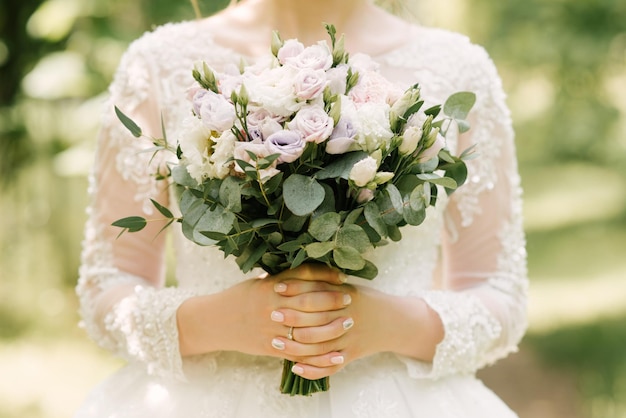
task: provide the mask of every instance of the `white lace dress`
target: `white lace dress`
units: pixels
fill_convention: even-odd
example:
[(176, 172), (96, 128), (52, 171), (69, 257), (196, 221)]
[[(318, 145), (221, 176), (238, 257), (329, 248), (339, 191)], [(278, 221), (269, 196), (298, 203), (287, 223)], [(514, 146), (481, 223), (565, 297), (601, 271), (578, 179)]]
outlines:
[[(163, 234), (154, 239), (158, 228), (116, 239), (119, 230), (108, 225), (124, 216), (153, 213), (150, 198), (167, 201), (167, 188), (151, 176), (156, 162), (149, 163), (151, 153), (141, 152), (152, 144), (131, 137), (111, 111), (116, 104), (149, 133), (159, 136), (161, 113), (170, 138), (174, 138), (190, 108), (184, 94), (192, 82), (192, 63), (203, 58), (218, 70), (240, 62), (239, 54), (216, 43), (204, 21), (166, 25), (144, 36), (130, 46), (111, 86), (90, 191), (92, 198), (78, 286), (84, 328), (97, 343), (128, 360), (128, 365), (96, 387), (75, 416), (104, 418), (287, 417), (373, 417), (377, 418), (512, 417), (516, 416), (474, 376), (476, 370), (514, 351), (526, 328), (526, 256), (521, 214), (521, 197), (510, 118), (499, 78), (486, 52), (459, 35), (440, 30), (414, 27), (405, 45), (375, 57), (384, 76), (406, 87), (419, 81), (426, 100), (439, 104), (455, 91), (468, 90), (478, 94), (470, 133), (449, 140), (459, 151), (476, 142), (480, 157), (470, 162), (469, 183), (431, 211), (424, 225), (403, 228), (403, 241), (376, 249), (371, 259), (379, 266), (380, 275), (371, 282), (351, 277), (350, 281), (392, 294), (421, 296), (440, 316), (446, 333), (431, 364), (387, 353), (375, 355), (351, 363), (331, 379), (331, 391), (310, 397), (291, 397), (279, 394), (281, 360), (226, 351), (182, 359), (179, 352), (175, 314), (178, 306), (190, 296), (221, 291), (245, 279), (232, 259), (224, 259), (219, 251), (190, 243), (173, 227), (177, 287), (163, 287), (165, 251)], [(129, 274), (129, 265), (143, 274)]]

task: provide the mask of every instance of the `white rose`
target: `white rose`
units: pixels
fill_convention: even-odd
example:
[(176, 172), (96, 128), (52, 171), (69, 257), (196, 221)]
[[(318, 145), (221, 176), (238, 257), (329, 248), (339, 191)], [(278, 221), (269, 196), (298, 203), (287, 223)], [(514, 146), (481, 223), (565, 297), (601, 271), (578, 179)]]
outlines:
[(349, 179), (353, 181), (357, 187), (364, 187), (374, 180), (377, 172), (378, 166), (377, 161), (373, 158), (368, 156), (362, 160), (358, 161), (352, 168), (349, 175)]
[(410, 126), (404, 132), (402, 141), (400, 144), (398, 149), (401, 155), (407, 155), (413, 153), (417, 148), (417, 146), (422, 136), (422, 129), (419, 127)]
[(296, 72), (293, 68), (285, 67), (277, 67), (265, 71), (258, 75), (250, 74), (243, 78), (248, 92), (250, 109), (263, 108), (274, 115), (285, 117), (289, 117), (294, 113), (298, 111), (302, 105), (297, 99), (295, 94), (294, 83)]
[(179, 141), (183, 157), (181, 163), (185, 166), (191, 177), (199, 183), (208, 178), (224, 178), (229, 174), (231, 163), (228, 161), (232, 158), (234, 145), (236, 139), (230, 130), (226, 131), (218, 138), (211, 137), (211, 131), (196, 117), (184, 119)]
[(288, 123), (288, 128), (291, 130), (298, 131), (306, 142), (311, 142), (320, 143), (329, 138), (334, 128), (334, 120), (326, 113), (322, 107), (318, 106), (308, 105), (299, 110), (293, 120)]

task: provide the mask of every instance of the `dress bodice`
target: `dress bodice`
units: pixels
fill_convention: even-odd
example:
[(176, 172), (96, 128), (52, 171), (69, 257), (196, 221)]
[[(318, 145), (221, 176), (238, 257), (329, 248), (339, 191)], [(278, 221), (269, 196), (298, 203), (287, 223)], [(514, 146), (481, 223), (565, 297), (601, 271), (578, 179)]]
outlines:
[[(514, 350), (525, 329), (526, 271), (519, 182), (511, 124), (498, 75), (486, 52), (459, 34), (414, 26), (404, 45), (375, 57), (383, 76), (405, 88), (419, 82), (427, 104), (441, 104), (452, 92), (473, 91), (478, 97), (470, 118), (473, 127), (468, 134), (448, 136), (449, 147), (460, 151), (475, 143), (479, 157), (469, 162), (469, 182), (430, 211), (422, 226), (402, 228), (403, 240), (374, 250), (369, 259), (379, 267), (379, 277), (370, 282), (358, 279), (351, 280), (391, 294), (420, 296), (440, 315), (446, 334), (431, 365), (405, 359), (411, 373), (416, 376), (435, 376), (472, 371)], [(78, 291), (85, 326), (95, 341), (129, 359), (145, 363), (152, 374), (182, 373), (175, 317), (177, 306), (194, 295), (221, 291), (244, 279), (233, 259), (225, 259), (217, 249), (193, 245), (173, 227), (178, 287), (163, 288), (164, 244), (152, 235), (139, 234), (116, 239), (117, 233), (108, 225), (116, 219), (144, 212), (148, 218), (155, 213), (149, 199), (167, 200), (167, 188), (152, 175), (160, 161), (145, 150), (152, 146), (151, 142), (133, 138), (111, 112), (114, 104), (135, 119), (149, 135), (161, 135), (161, 116), (170, 141), (179, 134), (181, 122), (190, 112), (185, 90), (193, 84), (191, 70), (195, 61), (204, 60), (219, 72), (240, 63), (241, 55), (217, 43), (203, 20), (165, 25), (135, 41), (125, 55), (110, 89), (90, 190), (93, 199), (87, 224)], [(130, 273), (124, 266), (144, 266), (142, 274)]]

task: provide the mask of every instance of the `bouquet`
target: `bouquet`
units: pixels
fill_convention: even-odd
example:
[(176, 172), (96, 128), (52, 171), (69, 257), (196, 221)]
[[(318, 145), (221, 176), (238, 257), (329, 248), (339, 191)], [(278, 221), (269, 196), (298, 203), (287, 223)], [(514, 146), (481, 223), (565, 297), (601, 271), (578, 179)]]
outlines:
[[(344, 38), (337, 39), (334, 26), (326, 25), (331, 44), (324, 41), (307, 47), (294, 39), (283, 41), (277, 32), (273, 34), (271, 54), (254, 64), (218, 73), (204, 63), (196, 64), (192, 74), (197, 84), (188, 91), (191, 111), (177, 144), (172, 146), (165, 138), (151, 138), (156, 152), (171, 151), (177, 156), (166, 175), (177, 188), (181, 217), (174, 216), (169, 209), (154, 201), (155, 208), (172, 223), (180, 222), (184, 236), (197, 244), (217, 246), (226, 256), (233, 255), (244, 273), (258, 266), (272, 275), (306, 262), (323, 263), (350, 275), (372, 280), (377, 274), (377, 267), (367, 259), (367, 254), (376, 247), (401, 239), (401, 226), (421, 224), (427, 215), (427, 208), (435, 203), (440, 192), (450, 193), (465, 181), (467, 151), (457, 158), (445, 146), (445, 135), (452, 126), (462, 132), (470, 129), (466, 117), (475, 100), (474, 93), (460, 92), (453, 95), (443, 104), (425, 109), (418, 84), (403, 91), (381, 76), (374, 61), (365, 54), (348, 55), (344, 50)], [(306, 395), (328, 389), (328, 378), (310, 381), (291, 373), (292, 362), (285, 360), (281, 389), (282, 393)], [(146, 219), (134, 216), (115, 221), (114, 225), (134, 233), (146, 226)], [(141, 128), (116, 107), (118, 118), (137, 137), (142, 136)]]

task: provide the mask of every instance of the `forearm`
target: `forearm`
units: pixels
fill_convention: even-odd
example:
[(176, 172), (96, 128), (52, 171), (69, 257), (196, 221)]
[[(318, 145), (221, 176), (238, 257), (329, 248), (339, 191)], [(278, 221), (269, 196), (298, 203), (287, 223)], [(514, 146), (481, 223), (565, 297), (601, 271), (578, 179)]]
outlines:
[(239, 330), (244, 319), (240, 304), (234, 303), (232, 297), (233, 289), (229, 289), (223, 292), (191, 298), (182, 303), (177, 312), (177, 319), (180, 353), (183, 357), (211, 352), (229, 350), (238, 350), (237, 341), (240, 336)]

